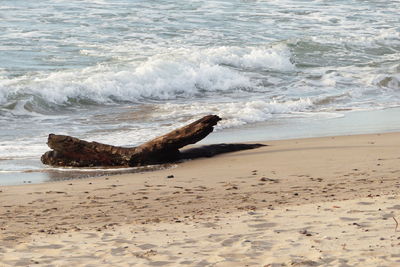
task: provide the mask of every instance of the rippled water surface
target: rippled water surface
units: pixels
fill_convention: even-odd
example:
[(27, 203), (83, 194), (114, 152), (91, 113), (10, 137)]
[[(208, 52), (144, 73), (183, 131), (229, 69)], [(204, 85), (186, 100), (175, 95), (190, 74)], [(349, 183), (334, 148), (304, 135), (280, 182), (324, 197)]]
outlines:
[(336, 118), (356, 110), (368, 110), (395, 107), (400, 105), (400, 18), (399, 13), (400, 1), (358, 1), (354, 0), (284, 1), (227, 0), (213, 1), (134, 1), (100, 0), (96, 1), (58, 0), (48, 1), (2, 0), (0, 7), (0, 172), (30, 171), (43, 169), (37, 159), (46, 149), (46, 135), (51, 132), (78, 136), (82, 138), (120, 145), (134, 145), (209, 113), (215, 113), (225, 118), (217, 130), (247, 126), (268, 121), (292, 118)]

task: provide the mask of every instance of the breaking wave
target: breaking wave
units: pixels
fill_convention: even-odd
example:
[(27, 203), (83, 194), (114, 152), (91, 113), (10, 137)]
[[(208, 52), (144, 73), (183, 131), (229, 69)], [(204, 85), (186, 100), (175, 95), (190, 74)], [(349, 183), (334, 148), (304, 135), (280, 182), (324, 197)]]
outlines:
[(289, 71), (294, 69), (289, 50), (283, 44), (269, 47), (257, 47), (249, 48), (229, 47), (211, 48), (198, 51), (183, 49), (161, 53), (151, 57), (145, 62), (132, 62), (123, 66), (99, 65), (81, 70), (67, 70), (43, 74), (38, 73), (12, 78), (0, 77), (0, 106), (12, 108), (22, 101), (26, 107), (30, 105), (44, 107), (71, 106), (89, 103), (138, 102), (142, 102), (158, 100), (171, 100), (192, 97), (201, 97), (209, 92), (216, 93), (226, 93), (244, 90), (249, 92), (261, 86), (248, 72), (255, 69), (262, 71), (285, 70)]

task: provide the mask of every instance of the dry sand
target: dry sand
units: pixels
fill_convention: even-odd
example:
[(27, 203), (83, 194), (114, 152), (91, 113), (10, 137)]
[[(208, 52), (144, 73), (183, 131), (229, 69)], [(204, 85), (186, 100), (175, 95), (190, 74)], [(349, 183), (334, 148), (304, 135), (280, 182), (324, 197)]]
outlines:
[(165, 170), (108, 177), (30, 185), (0, 187), (0, 266), (118, 266), (400, 266), (400, 227), (396, 228), (400, 215), (399, 191), (400, 183), (400, 133), (318, 138), (267, 142), (267, 147), (186, 162)]

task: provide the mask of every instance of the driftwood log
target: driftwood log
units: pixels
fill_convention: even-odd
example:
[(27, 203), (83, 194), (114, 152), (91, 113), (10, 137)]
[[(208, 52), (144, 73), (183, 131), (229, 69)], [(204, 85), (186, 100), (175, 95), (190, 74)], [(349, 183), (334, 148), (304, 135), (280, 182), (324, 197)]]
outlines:
[(221, 119), (215, 115), (208, 115), (196, 121), (162, 136), (156, 138), (137, 147), (121, 147), (86, 141), (70, 136), (50, 134), (47, 143), (52, 150), (47, 152), (41, 157), (41, 161), (45, 164), (55, 166), (85, 167), (102, 166), (109, 167), (113, 166), (128, 167), (167, 163), (173, 162), (184, 159), (189, 159), (201, 157), (210, 157), (222, 153), (255, 148), (262, 146), (261, 144), (219, 144), (184, 150), (180, 151), (184, 146), (198, 142), (212, 132), (214, 127)]

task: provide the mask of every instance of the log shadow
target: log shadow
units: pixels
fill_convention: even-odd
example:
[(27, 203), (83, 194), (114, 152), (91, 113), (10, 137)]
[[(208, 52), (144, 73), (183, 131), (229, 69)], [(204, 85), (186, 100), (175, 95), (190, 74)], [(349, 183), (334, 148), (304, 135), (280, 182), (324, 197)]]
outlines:
[(267, 146), (263, 144), (248, 144), (236, 143), (230, 144), (223, 143), (217, 144), (207, 145), (199, 147), (191, 148), (180, 151), (180, 159), (184, 160), (188, 159), (192, 159), (208, 157), (212, 157), (220, 154), (233, 152), (258, 148), (260, 147)]

